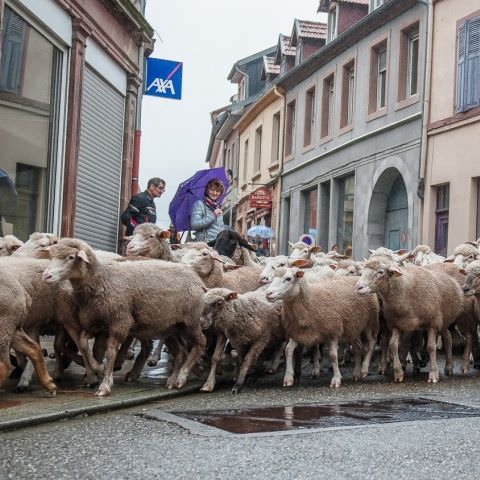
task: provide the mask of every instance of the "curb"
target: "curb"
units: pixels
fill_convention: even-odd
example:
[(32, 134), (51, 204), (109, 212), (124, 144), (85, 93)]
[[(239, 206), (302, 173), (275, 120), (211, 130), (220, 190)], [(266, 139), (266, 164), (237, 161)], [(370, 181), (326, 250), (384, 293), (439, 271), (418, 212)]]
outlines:
[(104, 404), (93, 405), (89, 405), (59, 412), (49, 413), (32, 416), (14, 420), (0, 421), (0, 432), (15, 430), (65, 419), (77, 417), (84, 414), (91, 415), (99, 413), (104, 413), (109, 411), (132, 407), (159, 400), (176, 398), (191, 393), (198, 393), (201, 383), (185, 386), (182, 390), (171, 390), (155, 393), (142, 394), (130, 399), (114, 400)]

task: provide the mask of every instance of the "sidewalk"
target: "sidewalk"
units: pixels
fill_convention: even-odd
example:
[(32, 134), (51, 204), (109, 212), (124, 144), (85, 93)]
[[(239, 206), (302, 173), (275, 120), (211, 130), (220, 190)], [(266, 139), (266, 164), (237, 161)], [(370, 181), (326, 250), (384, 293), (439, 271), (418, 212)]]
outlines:
[[(135, 382), (129, 384), (123, 380), (125, 373), (131, 368), (132, 362), (127, 361), (121, 371), (114, 373), (114, 384), (111, 395), (107, 397), (98, 397), (94, 395), (96, 390), (82, 387), (83, 379), (83, 368), (76, 366), (70, 366), (66, 371), (66, 381), (57, 383), (57, 392), (54, 398), (34, 381), (28, 392), (22, 393), (16, 393), (15, 388), (18, 380), (8, 380), (0, 391), (0, 431), (10, 430), (63, 419), (113, 410), (184, 395), (198, 391), (202, 383), (200, 380), (191, 380), (180, 390), (169, 390), (164, 387), (166, 378), (165, 373), (166, 362), (161, 360), (156, 367), (146, 367), (143, 376)], [(46, 359), (49, 372), (53, 371), (53, 360)]]

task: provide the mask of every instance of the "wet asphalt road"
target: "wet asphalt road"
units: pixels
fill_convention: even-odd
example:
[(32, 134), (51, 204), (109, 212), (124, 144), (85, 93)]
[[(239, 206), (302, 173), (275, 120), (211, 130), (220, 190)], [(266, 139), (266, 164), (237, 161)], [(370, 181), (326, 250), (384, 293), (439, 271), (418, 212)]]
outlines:
[(269, 377), (247, 385), (243, 393), (233, 397), (225, 386), (212, 394), (199, 394), (112, 413), (64, 421), (0, 434), (0, 478), (27, 479), (142, 479), (153, 478), (190, 479), (194, 478), (273, 479), (335, 478), (369, 479), (384, 478), (407, 479), (479, 478), (480, 414), (476, 417), (388, 424), (376, 424), (308, 433), (246, 437), (218, 435), (210, 430), (208, 437), (201, 428), (187, 429), (177, 424), (154, 419), (159, 412), (298, 404), (317, 402), (326, 403), (360, 400), (425, 397), (480, 408), (480, 377), (476, 371), (465, 378), (457, 374), (452, 378), (444, 379), (437, 385), (427, 385), (425, 374), (417, 379), (408, 378), (405, 384), (395, 385), (388, 379), (372, 375), (364, 383), (352, 384), (346, 371), (344, 385), (338, 390), (328, 389), (329, 374), (325, 371), (319, 381), (303, 378), (301, 385), (288, 390), (279, 387), (279, 378)]

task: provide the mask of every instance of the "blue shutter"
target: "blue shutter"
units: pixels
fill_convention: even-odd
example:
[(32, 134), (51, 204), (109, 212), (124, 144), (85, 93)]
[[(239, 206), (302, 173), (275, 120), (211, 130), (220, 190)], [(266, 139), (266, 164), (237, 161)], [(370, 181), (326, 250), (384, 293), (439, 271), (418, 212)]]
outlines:
[(0, 74), (0, 90), (18, 93), (20, 88), (20, 78), (23, 50), (23, 46), (26, 28), (26, 24), (22, 18), (10, 9), (6, 7), (5, 12), (5, 25), (2, 58)]
[(459, 29), (457, 39), (458, 50), (457, 55), (457, 72), (456, 95), (456, 112), (464, 112), (472, 108), (480, 105), (480, 16), (471, 20), (467, 20)]
[(464, 99), (465, 61), (466, 33), (466, 28), (467, 24), (465, 23), (459, 28), (457, 36), (457, 65), (456, 88), (456, 104), (455, 111), (460, 112), (464, 111)]

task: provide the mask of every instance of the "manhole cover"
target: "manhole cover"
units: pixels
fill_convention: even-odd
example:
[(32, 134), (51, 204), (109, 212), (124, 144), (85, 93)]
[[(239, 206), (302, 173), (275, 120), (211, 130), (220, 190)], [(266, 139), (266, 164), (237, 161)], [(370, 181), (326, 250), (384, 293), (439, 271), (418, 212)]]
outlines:
[(278, 432), (301, 429), (316, 429), (398, 422), (435, 420), (475, 416), (480, 416), (480, 409), (472, 407), (432, 400), (424, 398), (402, 399), (361, 401), (333, 404), (315, 404), (284, 406), (250, 409), (237, 409), (201, 411), (170, 412), (174, 415), (232, 433), (240, 434), (270, 432)]

